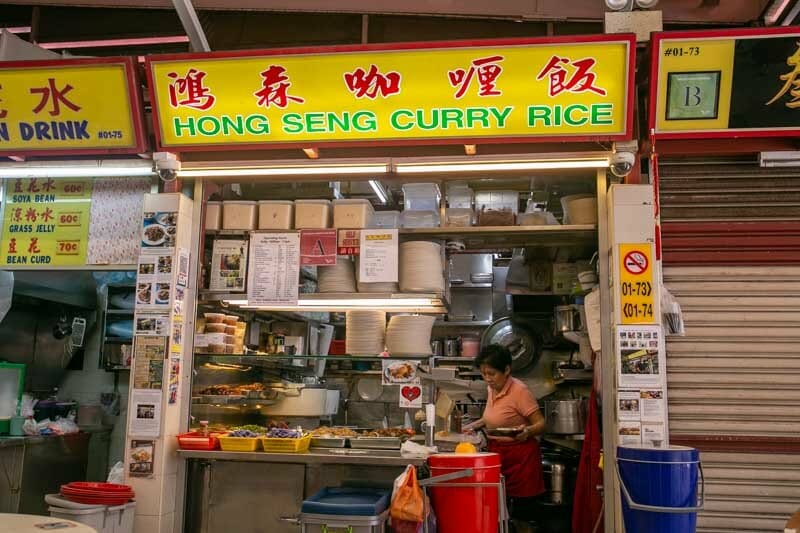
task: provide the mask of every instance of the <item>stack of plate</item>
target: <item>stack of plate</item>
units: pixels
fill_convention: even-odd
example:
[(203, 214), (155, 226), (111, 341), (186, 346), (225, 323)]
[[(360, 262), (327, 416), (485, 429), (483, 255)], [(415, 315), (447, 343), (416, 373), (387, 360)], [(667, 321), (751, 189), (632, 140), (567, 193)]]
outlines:
[(427, 315), (395, 315), (390, 319), (386, 334), (386, 346), (391, 355), (431, 355), (431, 345), (430, 340), (432, 330), (436, 317)]
[(346, 312), (346, 353), (352, 355), (367, 355), (376, 356), (384, 351), (384, 339), (386, 327), (386, 313), (382, 311), (362, 310), (355, 310)]
[(320, 293), (351, 293), (356, 292), (354, 268), (353, 262), (349, 257), (343, 256), (339, 256), (335, 265), (318, 267), (318, 285)]
[(401, 292), (440, 293), (444, 291), (444, 278), (442, 265), (441, 244), (427, 241), (409, 241), (400, 244), (399, 284)]
[(62, 497), (70, 501), (83, 504), (94, 505), (117, 506), (122, 505), (134, 498), (134, 492), (130, 486), (117, 484), (88, 482), (73, 482), (61, 486), (60, 493)]

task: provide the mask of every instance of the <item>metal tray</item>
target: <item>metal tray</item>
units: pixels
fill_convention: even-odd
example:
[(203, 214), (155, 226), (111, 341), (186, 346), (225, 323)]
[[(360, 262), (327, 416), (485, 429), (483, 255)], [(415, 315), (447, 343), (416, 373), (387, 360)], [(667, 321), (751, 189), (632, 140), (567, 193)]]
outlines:
[(372, 449), (393, 450), (397, 450), (401, 449), (401, 439), (396, 437), (360, 437), (358, 438), (351, 438), (350, 441), (351, 448), (356, 449)]
[(343, 437), (332, 437), (328, 438), (322, 437), (312, 437), (311, 442), (311, 447), (326, 448), (345, 448), (347, 443), (347, 439)]

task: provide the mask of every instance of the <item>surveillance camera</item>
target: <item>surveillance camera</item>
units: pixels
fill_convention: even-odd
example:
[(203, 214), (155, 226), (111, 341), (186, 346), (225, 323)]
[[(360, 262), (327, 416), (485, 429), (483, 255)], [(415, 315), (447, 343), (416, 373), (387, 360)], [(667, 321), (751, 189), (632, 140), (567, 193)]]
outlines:
[(177, 173), (181, 167), (181, 163), (176, 159), (154, 159), (154, 165), (159, 176), (164, 182), (172, 181), (177, 178)]
[(618, 177), (623, 178), (630, 174), (636, 162), (636, 154), (632, 152), (616, 152), (611, 156), (610, 165), (610, 169), (613, 175)]

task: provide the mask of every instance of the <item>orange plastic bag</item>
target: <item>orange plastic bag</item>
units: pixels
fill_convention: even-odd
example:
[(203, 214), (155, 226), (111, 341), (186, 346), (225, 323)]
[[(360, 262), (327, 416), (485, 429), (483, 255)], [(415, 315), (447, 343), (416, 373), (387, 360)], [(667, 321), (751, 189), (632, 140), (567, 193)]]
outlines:
[(403, 474), (396, 479), (394, 485), (394, 490), (390, 510), (390, 514), (393, 519), (419, 523), (425, 521), (425, 504), (423, 492), (418, 483), (416, 468), (410, 464)]

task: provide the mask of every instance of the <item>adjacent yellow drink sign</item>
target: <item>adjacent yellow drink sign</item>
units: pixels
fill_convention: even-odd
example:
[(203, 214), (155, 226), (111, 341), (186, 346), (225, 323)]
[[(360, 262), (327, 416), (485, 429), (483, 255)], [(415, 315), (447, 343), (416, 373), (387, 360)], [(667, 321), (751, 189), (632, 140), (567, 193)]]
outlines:
[(480, 46), (457, 44), (339, 49), (323, 54), (300, 50), (178, 55), (149, 58), (148, 70), (159, 144), (163, 148), (205, 149), (292, 144), (311, 146), (320, 144), (377, 141), (401, 142), (482, 139), (621, 139), (629, 136), (632, 122), (628, 106), (632, 76), (633, 36), (602, 36), (559, 41), (534, 40), (493, 42)]
[(652, 249), (652, 245), (648, 243), (638, 244), (619, 244), (619, 251), (620, 263), (619, 267), (620, 313), (622, 324), (656, 324)]
[(134, 153), (144, 151), (142, 120), (139, 102), (139, 88), (135, 81), (134, 64), (130, 58), (81, 60), (1, 62), (0, 67), (0, 155), (36, 155)]
[(79, 266), (85, 264), (90, 218), (92, 183), (91, 179), (8, 179), (5, 184), (6, 190), (4, 205), (2, 248), (2, 264), (8, 266), (52, 268), (66, 266)]

